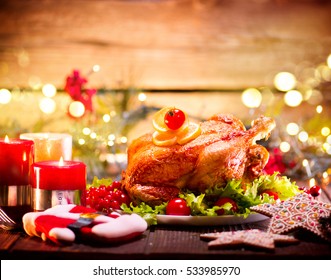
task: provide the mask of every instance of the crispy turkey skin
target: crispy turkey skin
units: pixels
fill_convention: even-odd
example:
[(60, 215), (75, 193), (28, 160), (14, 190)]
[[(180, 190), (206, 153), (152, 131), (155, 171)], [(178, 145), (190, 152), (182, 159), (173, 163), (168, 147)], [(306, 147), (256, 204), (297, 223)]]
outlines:
[(257, 140), (268, 138), (275, 125), (275, 121), (268, 117), (262, 116), (253, 121), (250, 129), (246, 130), (244, 124), (237, 118), (229, 114), (219, 114), (213, 116), (208, 120), (201, 123), (201, 134), (193, 140), (183, 145), (176, 144), (168, 147), (155, 146), (152, 140), (152, 133), (146, 134), (134, 140), (128, 149), (128, 163), (127, 168), (122, 174), (122, 183), (132, 200), (137, 203), (142, 201), (150, 205), (158, 205), (177, 196), (181, 189), (203, 192), (208, 188), (216, 185), (220, 186), (225, 185), (228, 180), (241, 178), (250, 180), (259, 176), (267, 163), (270, 154), (263, 146), (256, 144)]

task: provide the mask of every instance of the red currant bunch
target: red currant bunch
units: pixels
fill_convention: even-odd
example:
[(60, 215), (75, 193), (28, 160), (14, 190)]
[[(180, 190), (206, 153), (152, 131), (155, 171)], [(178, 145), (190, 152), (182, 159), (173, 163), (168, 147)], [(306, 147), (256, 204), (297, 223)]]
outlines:
[(119, 210), (121, 205), (124, 203), (128, 206), (131, 202), (129, 197), (126, 192), (122, 189), (120, 181), (113, 181), (111, 185), (108, 186), (102, 185), (98, 187), (91, 187), (87, 190), (86, 197), (86, 205), (98, 211), (104, 212), (108, 214), (112, 212), (112, 209)]

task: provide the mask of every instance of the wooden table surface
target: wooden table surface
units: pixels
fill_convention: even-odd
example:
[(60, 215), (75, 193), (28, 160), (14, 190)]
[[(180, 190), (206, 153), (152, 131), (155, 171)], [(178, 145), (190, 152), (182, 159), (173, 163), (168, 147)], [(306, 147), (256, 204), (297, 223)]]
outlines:
[[(27, 236), (24, 231), (0, 231), (0, 255), (2, 260), (7, 259), (47, 259), (51, 260), (56, 259), (98, 259), (102, 260), (109, 259), (327, 259), (331, 259), (331, 244), (324, 241), (312, 234), (303, 230), (299, 230), (293, 233), (300, 241), (298, 244), (286, 245), (277, 245), (274, 250), (270, 250), (242, 247), (223, 249), (208, 249), (208, 242), (200, 239), (200, 233), (246, 229), (251, 229), (255, 228), (259, 229), (266, 230), (269, 222), (269, 218), (263, 221), (238, 225), (226, 225), (214, 227), (204, 226), (174, 226), (164, 225), (152, 226), (142, 235), (137, 239), (122, 244), (104, 245), (94, 245), (83, 243), (75, 243), (71, 245), (61, 247), (54, 244), (42, 241), (40, 238)], [(330, 203), (331, 186), (323, 190), (322, 194), (318, 198), (319, 200)]]

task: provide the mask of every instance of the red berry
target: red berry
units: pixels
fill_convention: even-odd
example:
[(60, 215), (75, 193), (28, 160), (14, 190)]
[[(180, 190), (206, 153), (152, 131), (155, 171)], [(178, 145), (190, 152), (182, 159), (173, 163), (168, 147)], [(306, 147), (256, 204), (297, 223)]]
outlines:
[(87, 193), (86, 201), (86, 205), (89, 206), (90, 206), (91, 200), (91, 199), (88, 195)]
[(315, 185), (311, 187), (310, 186), (309, 193), (310, 195), (314, 197), (316, 197), (320, 195), (321, 193), (321, 188), (319, 186)]
[(98, 211), (102, 211), (102, 207), (103, 208), (101, 204), (98, 202), (94, 202), (96, 203), (93, 203), (92, 207), (96, 210)]
[(107, 186), (106, 189), (108, 193), (114, 191), (115, 188), (111, 185), (109, 186)]
[(178, 129), (184, 124), (186, 117), (183, 111), (179, 109), (173, 108), (175, 109), (171, 109), (165, 114), (164, 121), (168, 128), (172, 130), (176, 130)]
[[(230, 209), (231, 211), (236, 212), (238, 211), (238, 207), (235, 201), (232, 199), (228, 197), (221, 197), (216, 201), (215, 206), (222, 206), (227, 203), (229, 203), (233, 206)], [(224, 209), (220, 209), (215, 212), (219, 215), (224, 215), (225, 212)]]
[(115, 201), (111, 201), (110, 204), (110, 208), (118, 210), (120, 209), (120, 203), (118, 201), (114, 200)]
[(128, 205), (130, 204), (130, 201), (128, 196), (120, 190), (116, 190), (114, 193), (114, 194), (116, 198), (121, 204), (124, 203)]
[(87, 190), (86, 195), (86, 205), (91, 207), (98, 211), (102, 211), (108, 213), (113, 209), (120, 209), (120, 206), (124, 203), (128, 205), (131, 203), (129, 196), (125, 192), (125, 191), (121, 189), (121, 182), (115, 181), (109, 186), (101, 185), (98, 187), (91, 187)]
[(106, 195), (107, 191), (106, 186), (102, 185), (98, 188), (98, 196), (100, 197), (104, 197)]
[(113, 181), (112, 185), (113, 189), (118, 188), (116, 189), (121, 189), (121, 185), (122, 186), (120, 181)]
[(180, 198), (176, 198), (169, 201), (166, 207), (166, 214), (169, 215), (177, 215), (188, 216), (191, 214), (191, 210), (184, 199)]

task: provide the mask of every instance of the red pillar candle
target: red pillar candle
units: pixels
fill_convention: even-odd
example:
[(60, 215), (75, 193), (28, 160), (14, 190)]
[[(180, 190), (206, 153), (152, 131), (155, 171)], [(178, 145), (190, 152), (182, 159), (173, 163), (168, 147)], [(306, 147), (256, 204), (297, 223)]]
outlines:
[(30, 174), (30, 167), (33, 163), (34, 155), (34, 142), (30, 140), (14, 139), (9, 139), (6, 135), (6, 139), (0, 139), (0, 206), (10, 217), (18, 223), (20, 223), (23, 215), (27, 212), (31, 211), (31, 197)]
[(4, 139), (0, 139), (0, 185), (18, 185), (29, 185), (29, 178), (30, 166), (33, 162), (33, 152), (34, 142), (30, 140), (14, 139), (10, 139), (7, 137)]
[(32, 192), (32, 209), (39, 211), (45, 210), (56, 205), (67, 204), (85, 205), (86, 179), (86, 166), (83, 162), (73, 161), (63, 161), (62, 159), (59, 161), (47, 161), (35, 162), (32, 166), (31, 176)]

